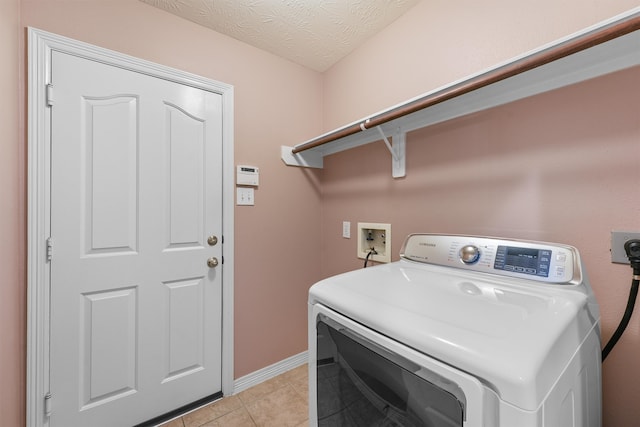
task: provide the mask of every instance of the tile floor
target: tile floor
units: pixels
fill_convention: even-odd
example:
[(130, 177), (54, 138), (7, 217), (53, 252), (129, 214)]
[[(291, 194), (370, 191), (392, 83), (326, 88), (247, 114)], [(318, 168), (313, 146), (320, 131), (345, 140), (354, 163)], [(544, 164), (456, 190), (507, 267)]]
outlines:
[(308, 427), (308, 368), (305, 364), (239, 393), (219, 400), (162, 425), (162, 427)]

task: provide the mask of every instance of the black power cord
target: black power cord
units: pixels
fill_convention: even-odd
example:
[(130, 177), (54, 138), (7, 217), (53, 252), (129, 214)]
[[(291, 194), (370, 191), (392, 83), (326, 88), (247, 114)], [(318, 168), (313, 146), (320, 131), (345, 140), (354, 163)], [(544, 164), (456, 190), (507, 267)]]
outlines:
[(370, 256), (373, 254), (377, 254), (377, 251), (372, 247), (368, 253), (365, 258), (364, 265), (363, 269), (364, 268), (367, 268), (368, 261)]
[(626, 242), (624, 246), (630, 265), (633, 270), (633, 278), (629, 296), (625, 312), (616, 330), (602, 351), (602, 360), (603, 362), (621, 337), (629, 322), (633, 312), (640, 282), (640, 240), (636, 239), (633, 239)]

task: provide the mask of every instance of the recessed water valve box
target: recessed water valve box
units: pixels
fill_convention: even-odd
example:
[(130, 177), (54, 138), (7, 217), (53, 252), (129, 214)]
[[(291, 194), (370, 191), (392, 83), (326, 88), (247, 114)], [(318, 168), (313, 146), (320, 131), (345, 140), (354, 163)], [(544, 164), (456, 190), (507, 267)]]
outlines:
[(372, 261), (386, 263), (391, 262), (391, 225), (382, 223), (361, 223), (359, 222), (357, 226), (357, 254), (358, 258), (365, 259), (370, 254), (368, 259)]

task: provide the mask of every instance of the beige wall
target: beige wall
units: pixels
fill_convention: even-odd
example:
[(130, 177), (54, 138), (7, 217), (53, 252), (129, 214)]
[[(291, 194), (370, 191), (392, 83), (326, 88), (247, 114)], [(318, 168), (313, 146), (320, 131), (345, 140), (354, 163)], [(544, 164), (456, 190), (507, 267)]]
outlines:
[[(635, 89), (640, 86), (640, 67), (624, 72), (411, 133), (407, 141), (407, 178), (392, 180), (390, 156), (381, 142), (326, 157), (322, 180), (323, 276), (361, 267), (361, 260), (355, 259), (356, 241), (341, 238), (342, 221), (388, 222), (392, 224), (392, 252), (396, 258), (404, 237), (411, 232), (465, 233), (562, 242), (579, 247), (601, 308), (603, 338), (608, 340), (623, 313), (631, 280), (630, 267), (610, 263), (610, 230), (615, 229), (640, 230), (640, 102)], [(636, 6), (637, 1), (559, 2), (534, 2), (484, 1), (481, 8), (473, 0), (451, 3), (444, 0), (423, 2), (325, 74), (325, 132), (489, 66)], [(637, 364), (640, 351), (640, 327), (636, 312), (626, 334), (604, 364), (604, 425), (610, 427), (636, 425), (640, 415), (640, 371)]]
[(0, 327), (0, 407), (0, 424), (11, 426), (23, 425), (24, 414), (25, 372), (25, 307), (25, 232), (24, 153), (20, 144), (20, 119), (18, 82), (19, 70), (18, 51), (19, 25), (19, 0), (0, 0), (0, 91), (3, 95), (3, 105), (0, 111), (0, 224)]

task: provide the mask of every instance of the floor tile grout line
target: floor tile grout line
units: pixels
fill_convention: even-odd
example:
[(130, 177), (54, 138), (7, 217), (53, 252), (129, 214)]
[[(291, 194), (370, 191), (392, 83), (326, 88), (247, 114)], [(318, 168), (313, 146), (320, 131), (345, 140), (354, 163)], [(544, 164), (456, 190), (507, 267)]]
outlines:
[(251, 413), (242, 399), (238, 399), (241, 401), (243, 408), (247, 413), (251, 419), (253, 425), (257, 427), (258, 425), (257, 421), (256, 421)]
[[(295, 393), (295, 395), (308, 403), (308, 398), (294, 386), (293, 382), (303, 379), (304, 374), (299, 376), (297, 375), (293, 377), (289, 376), (285, 376), (286, 373), (281, 374), (283, 377), (284, 381), (283, 385), (257, 398), (255, 398), (248, 402), (247, 402), (239, 396), (242, 392), (235, 395), (244, 410), (245, 410), (253, 422), (254, 426), (258, 427), (258, 424), (249, 409), (248, 405), (259, 401), (278, 391), (287, 387)], [(241, 408), (236, 408), (238, 409), (221, 414), (214, 419), (208, 420), (201, 424), (200, 427), (205, 424), (215, 421)], [(182, 427), (186, 427), (184, 415), (179, 418), (182, 425)], [(225, 397), (213, 403), (219, 402), (225, 398)], [(231, 398), (233, 395), (227, 397)]]
[(293, 391), (295, 395), (301, 399), (301, 400), (306, 401), (306, 397), (302, 395), (297, 390), (295, 386), (288, 380), (281, 386), (275, 389), (264, 395), (249, 402), (245, 402), (243, 399), (239, 399), (252, 420), (255, 426), (259, 427), (258, 423), (247, 405), (253, 404), (264, 399), (278, 391), (282, 390), (287, 388)]

